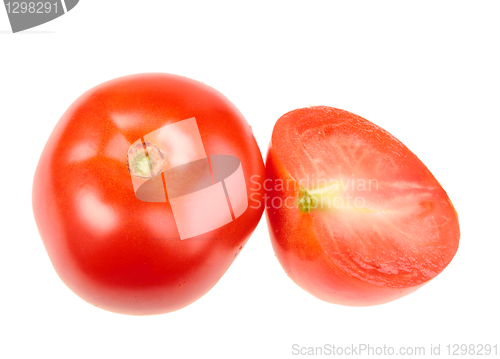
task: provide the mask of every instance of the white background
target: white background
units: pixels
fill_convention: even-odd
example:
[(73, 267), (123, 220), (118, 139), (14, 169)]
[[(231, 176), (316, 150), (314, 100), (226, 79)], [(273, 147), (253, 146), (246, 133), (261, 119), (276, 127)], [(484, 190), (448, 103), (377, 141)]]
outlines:
[[(0, 322), (0, 358), (292, 358), (292, 345), (309, 346), (367, 344), (374, 346), (420, 346), (441, 345), (442, 355), (448, 343), (499, 344), (499, 286), (500, 214), (498, 140), (500, 113), (500, 3), (496, 1), (344, 1), (225, 1), (165, 1), (83, 0), (73, 10), (61, 18), (19, 34), (11, 34), (6, 12), (0, 7), (0, 117), (3, 142), (1, 159)], [(458, 254), (442, 274), (415, 293), (391, 303), (375, 307), (353, 308), (324, 303), (302, 290), (287, 277), (273, 254), (264, 218), (236, 261), (216, 286), (197, 302), (175, 313), (148, 317), (131, 317), (98, 310), (77, 297), (56, 277), (36, 228), (31, 207), (31, 189), (34, 170), (43, 147), (56, 122), (70, 104), (87, 89), (112, 78), (140, 72), (169, 72), (197, 79), (223, 92), (240, 110), (252, 126), (262, 153), (266, 151), (275, 121), (290, 110), (311, 105), (328, 105), (354, 112), (390, 131), (418, 155), (445, 188), (459, 213), (462, 235)]]

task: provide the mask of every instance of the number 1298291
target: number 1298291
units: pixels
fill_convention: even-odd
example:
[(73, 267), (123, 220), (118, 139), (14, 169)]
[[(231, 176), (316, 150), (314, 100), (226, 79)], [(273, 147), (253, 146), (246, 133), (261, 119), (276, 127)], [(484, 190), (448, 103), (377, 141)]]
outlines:
[(34, 13), (40, 14), (57, 13), (62, 10), (58, 8), (58, 3), (56, 2), (53, 3), (49, 2), (6, 2), (5, 6), (9, 14), (27, 14), (25, 13), (36, 14)]

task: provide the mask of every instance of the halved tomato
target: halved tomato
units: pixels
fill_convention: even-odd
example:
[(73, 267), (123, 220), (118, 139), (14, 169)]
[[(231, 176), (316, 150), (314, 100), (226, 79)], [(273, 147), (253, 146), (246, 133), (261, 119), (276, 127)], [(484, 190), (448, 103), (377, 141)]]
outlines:
[(460, 234), (457, 214), (445, 191), (423, 163), (413, 153), (391, 134), (374, 124), (350, 112), (328, 107), (310, 107), (289, 112), (280, 118), (274, 128), (266, 163), (268, 182), (268, 201), (266, 211), (272, 243), (278, 259), (289, 276), (301, 287), (322, 300), (335, 303), (358, 306), (379, 304), (396, 299), (415, 290), (436, 276), (450, 263), (458, 248)]

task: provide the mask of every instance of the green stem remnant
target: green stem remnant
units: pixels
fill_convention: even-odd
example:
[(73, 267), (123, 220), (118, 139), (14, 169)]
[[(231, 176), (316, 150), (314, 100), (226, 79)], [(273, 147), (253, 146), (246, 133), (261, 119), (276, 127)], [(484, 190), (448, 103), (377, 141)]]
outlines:
[(305, 213), (309, 213), (315, 209), (328, 209), (332, 208), (333, 202), (340, 191), (340, 189), (337, 183), (328, 184), (321, 187), (310, 189), (305, 188), (301, 187), (299, 190), (298, 207), (301, 212)]
[(128, 159), (127, 166), (129, 171), (133, 176), (144, 179), (150, 179), (154, 178), (163, 171), (166, 163), (165, 157), (162, 151), (156, 146), (150, 143), (146, 142), (144, 143), (139, 143), (131, 146), (128, 152)]

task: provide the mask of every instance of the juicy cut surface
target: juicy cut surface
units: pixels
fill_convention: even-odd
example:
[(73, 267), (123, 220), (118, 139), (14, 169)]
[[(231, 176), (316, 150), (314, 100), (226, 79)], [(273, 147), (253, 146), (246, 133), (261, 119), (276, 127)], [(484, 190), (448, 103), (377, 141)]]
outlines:
[(272, 139), (272, 146), (281, 164), (298, 186), (299, 207), (292, 210), (301, 210), (303, 216), (312, 216), (312, 230), (323, 249), (336, 266), (349, 275), (373, 284), (394, 287), (406, 287), (420, 284), (431, 279), (441, 272), (452, 259), (458, 248), (459, 235), (458, 216), (445, 191), (423, 163), (405, 146), (391, 134), (367, 120), (348, 112), (328, 107), (313, 107), (293, 111), (283, 116), (276, 125)]

